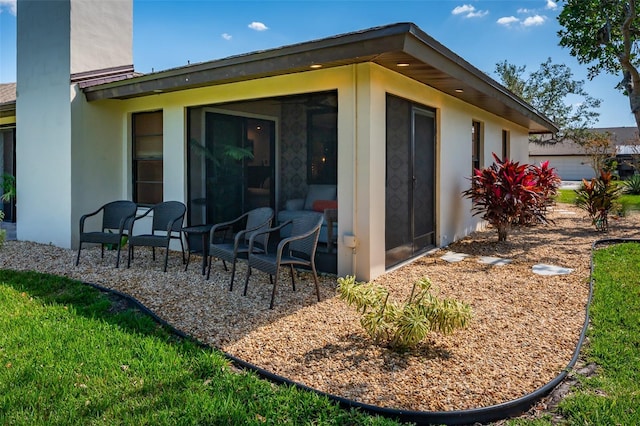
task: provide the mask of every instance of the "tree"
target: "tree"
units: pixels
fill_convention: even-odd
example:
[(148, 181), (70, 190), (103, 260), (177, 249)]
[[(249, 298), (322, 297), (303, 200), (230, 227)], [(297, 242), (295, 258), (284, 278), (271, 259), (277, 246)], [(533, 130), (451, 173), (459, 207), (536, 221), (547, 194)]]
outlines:
[(616, 153), (615, 146), (611, 139), (611, 135), (608, 131), (603, 133), (590, 131), (585, 134), (580, 144), (586, 154), (590, 159), (591, 165), (597, 177), (603, 170), (607, 169), (607, 159), (614, 157)]
[[(525, 77), (526, 66), (516, 66), (505, 61), (496, 64), (495, 72), (507, 88), (530, 104), (554, 122), (561, 131), (555, 135), (531, 135), (531, 141), (546, 144), (560, 142), (569, 139), (580, 143), (586, 132), (598, 119), (600, 113), (595, 110), (600, 107), (601, 100), (592, 97), (584, 90), (584, 80), (574, 80), (572, 70), (566, 64), (553, 64), (550, 57), (542, 64), (538, 70)], [(580, 102), (575, 102), (576, 97), (582, 98)]]
[(571, 54), (582, 64), (591, 64), (588, 69), (588, 78), (592, 79), (603, 71), (615, 75), (621, 75), (622, 79), (618, 86), (629, 99), (631, 111), (634, 115), (638, 129), (640, 129), (640, 74), (638, 70), (640, 59), (638, 52), (640, 37), (640, 25), (635, 0), (565, 0), (565, 5), (557, 19), (563, 28), (558, 33), (560, 40), (560, 46), (569, 48)]

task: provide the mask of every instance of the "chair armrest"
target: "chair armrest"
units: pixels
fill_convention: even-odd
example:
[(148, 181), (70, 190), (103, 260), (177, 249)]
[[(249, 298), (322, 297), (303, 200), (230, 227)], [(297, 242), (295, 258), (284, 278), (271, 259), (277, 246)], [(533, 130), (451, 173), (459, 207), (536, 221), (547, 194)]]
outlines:
[(132, 218), (130, 218), (129, 227), (128, 231), (129, 235), (133, 235), (133, 229), (136, 221), (145, 217), (153, 210), (153, 208), (149, 208), (146, 212), (141, 215), (137, 215)]
[[(249, 255), (253, 252), (253, 248), (256, 237), (265, 234), (270, 234), (275, 232), (279, 232), (282, 228), (292, 223), (292, 221), (287, 221), (277, 226), (257, 232), (254, 232), (249, 239), (248, 250)], [(265, 242), (265, 253), (267, 252), (267, 248), (268, 238)]]
[(299, 198), (295, 199), (291, 199), (286, 201), (285, 204), (285, 210), (303, 210), (304, 204), (304, 198)]
[(281, 257), (284, 250), (287, 245), (294, 241), (303, 239), (308, 237), (312, 234), (318, 231), (319, 226), (320, 227), (322, 222), (320, 222), (318, 226), (310, 229), (310, 230), (303, 234), (300, 234), (282, 239), (279, 243), (277, 247), (277, 253), (278, 257)]
[(96, 215), (104, 209), (104, 206), (100, 207), (100, 208), (93, 212), (82, 215), (80, 219), (80, 233), (83, 233), (84, 229), (85, 220), (90, 217)]
[(246, 217), (249, 213), (246, 213), (232, 220), (225, 222), (214, 224), (210, 231), (210, 236), (209, 240), (210, 244), (213, 244), (216, 231), (217, 232), (224, 231), (223, 240), (228, 231), (234, 224), (240, 221)]

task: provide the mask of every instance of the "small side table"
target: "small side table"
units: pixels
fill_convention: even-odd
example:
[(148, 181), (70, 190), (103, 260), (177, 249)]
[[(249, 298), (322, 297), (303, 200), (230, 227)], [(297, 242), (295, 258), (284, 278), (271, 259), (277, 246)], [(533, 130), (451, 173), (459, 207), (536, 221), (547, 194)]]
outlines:
[(201, 225), (196, 225), (182, 228), (182, 232), (185, 234), (188, 248), (188, 255), (185, 270), (186, 271), (188, 267), (191, 253), (198, 253), (202, 255), (202, 275), (206, 274), (206, 268), (208, 263), (209, 245), (209, 237), (210, 231), (213, 225), (209, 224), (205, 224)]
[(338, 219), (338, 209), (325, 209), (324, 212), (325, 220), (327, 224), (327, 249), (328, 253), (333, 253), (333, 248), (334, 241), (333, 228), (334, 224)]

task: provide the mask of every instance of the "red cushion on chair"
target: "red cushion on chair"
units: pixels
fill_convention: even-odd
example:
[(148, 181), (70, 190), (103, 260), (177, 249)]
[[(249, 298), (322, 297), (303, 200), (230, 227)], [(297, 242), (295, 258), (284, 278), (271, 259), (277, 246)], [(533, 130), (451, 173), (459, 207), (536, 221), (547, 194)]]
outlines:
[(317, 212), (324, 212), (325, 209), (337, 209), (337, 201), (335, 200), (317, 200), (315, 201), (314, 201), (312, 209)]

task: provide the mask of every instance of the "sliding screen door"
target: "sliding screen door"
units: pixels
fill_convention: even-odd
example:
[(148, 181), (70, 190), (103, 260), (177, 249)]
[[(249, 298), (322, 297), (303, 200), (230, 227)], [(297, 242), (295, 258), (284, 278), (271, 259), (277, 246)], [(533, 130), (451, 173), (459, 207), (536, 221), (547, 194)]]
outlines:
[(386, 222), (385, 227), (386, 267), (390, 267), (414, 256), (433, 246), (435, 241), (435, 111), (416, 105), (403, 99), (388, 95), (387, 100), (386, 171)]

